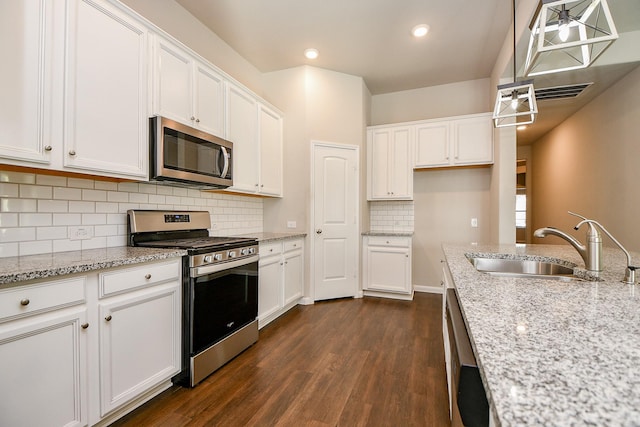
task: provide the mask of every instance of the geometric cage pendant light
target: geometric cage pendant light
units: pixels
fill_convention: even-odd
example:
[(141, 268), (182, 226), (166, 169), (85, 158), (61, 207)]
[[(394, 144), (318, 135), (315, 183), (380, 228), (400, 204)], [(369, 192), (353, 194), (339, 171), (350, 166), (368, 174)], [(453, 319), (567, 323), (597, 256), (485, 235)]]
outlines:
[(528, 48), (524, 75), (533, 76), (585, 68), (591, 64), (619, 37), (606, 0), (542, 0), (531, 23), (531, 35)]
[(516, 27), (515, 0), (512, 1), (513, 13), (513, 83), (503, 84), (497, 86), (497, 95), (493, 114), (494, 126), (498, 128), (501, 127), (522, 125), (534, 123), (537, 112), (538, 113), (533, 84), (533, 80), (521, 81), (516, 81)]

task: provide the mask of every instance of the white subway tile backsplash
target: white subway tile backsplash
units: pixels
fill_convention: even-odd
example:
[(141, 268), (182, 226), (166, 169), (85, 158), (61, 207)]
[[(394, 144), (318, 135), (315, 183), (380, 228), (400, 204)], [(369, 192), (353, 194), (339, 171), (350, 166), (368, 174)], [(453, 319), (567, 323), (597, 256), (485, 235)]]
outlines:
[[(212, 235), (230, 235), (263, 232), (263, 200), (235, 195), (145, 183), (94, 181), (89, 179), (0, 171), (0, 257), (57, 252), (106, 247), (122, 246), (127, 244), (127, 209), (201, 210), (209, 210), (214, 228), (210, 231)], [(84, 226), (92, 229), (93, 238), (85, 240), (69, 240), (69, 227)]]
[(370, 225), (371, 231), (392, 232), (414, 232), (414, 205), (413, 201), (387, 201), (383, 202), (370, 202)]

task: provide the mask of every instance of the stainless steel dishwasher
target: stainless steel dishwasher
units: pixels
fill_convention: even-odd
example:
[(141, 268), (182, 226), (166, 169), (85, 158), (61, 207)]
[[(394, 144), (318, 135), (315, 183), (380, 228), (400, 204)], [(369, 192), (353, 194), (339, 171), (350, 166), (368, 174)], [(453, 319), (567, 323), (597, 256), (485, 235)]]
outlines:
[(449, 288), (446, 292), (446, 318), (449, 335), (452, 383), (452, 426), (482, 427), (489, 426), (489, 407), (479, 371), (459, 305), (455, 288)]

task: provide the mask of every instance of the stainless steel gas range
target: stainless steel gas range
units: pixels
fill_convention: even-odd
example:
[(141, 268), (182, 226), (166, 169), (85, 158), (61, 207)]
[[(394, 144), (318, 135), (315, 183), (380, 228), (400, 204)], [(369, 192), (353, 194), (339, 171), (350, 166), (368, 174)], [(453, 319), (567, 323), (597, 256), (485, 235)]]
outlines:
[(211, 227), (210, 214), (206, 211), (172, 211), (128, 210), (129, 245), (162, 248), (180, 248), (188, 251), (183, 261), (183, 368), (181, 373), (173, 379), (175, 383), (192, 387), (257, 341), (258, 337), (257, 315), (258, 305), (258, 247), (256, 239), (246, 238), (208, 236)]

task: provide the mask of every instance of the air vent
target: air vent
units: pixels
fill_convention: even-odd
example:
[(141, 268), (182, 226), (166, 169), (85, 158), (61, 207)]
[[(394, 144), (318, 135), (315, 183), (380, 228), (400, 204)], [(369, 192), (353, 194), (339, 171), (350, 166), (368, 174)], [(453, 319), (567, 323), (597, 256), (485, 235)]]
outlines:
[(535, 89), (535, 95), (537, 101), (546, 100), (561, 99), (574, 98), (578, 96), (587, 88), (594, 83), (587, 83), (572, 85), (560, 86), (548, 88)]

